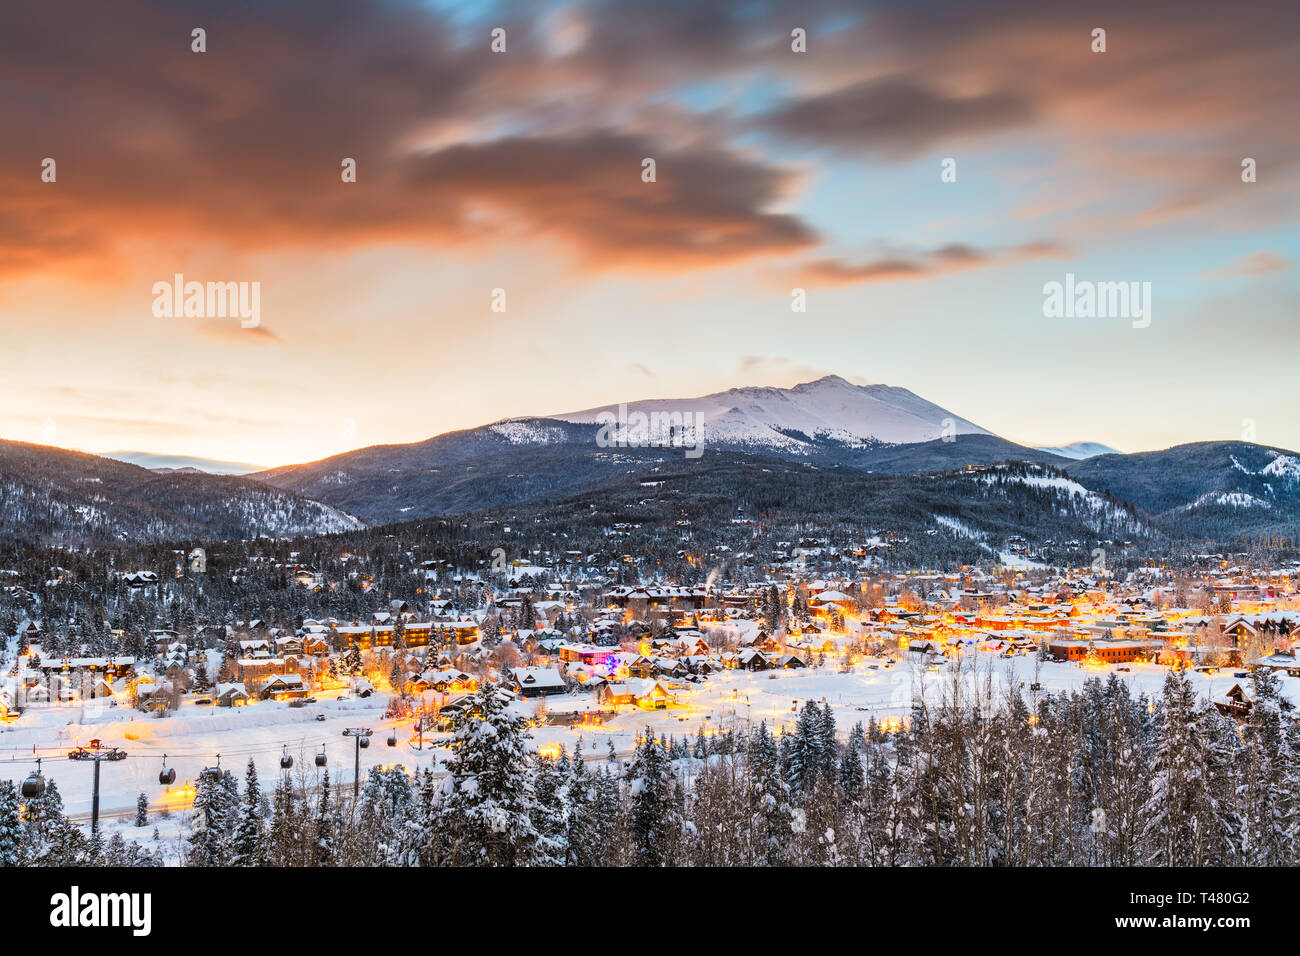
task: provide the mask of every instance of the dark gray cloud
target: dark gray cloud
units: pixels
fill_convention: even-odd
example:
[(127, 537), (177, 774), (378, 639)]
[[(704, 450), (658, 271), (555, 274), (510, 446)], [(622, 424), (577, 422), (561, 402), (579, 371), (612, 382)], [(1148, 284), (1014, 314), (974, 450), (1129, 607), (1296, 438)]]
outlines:
[(862, 82), (827, 93), (790, 101), (773, 110), (764, 120), (765, 126), (778, 133), (818, 144), (900, 158), (908, 158), (932, 146), (1028, 123), (1034, 118), (1033, 105), (1020, 93), (1008, 90), (970, 95), (942, 93), (909, 76), (891, 76)]

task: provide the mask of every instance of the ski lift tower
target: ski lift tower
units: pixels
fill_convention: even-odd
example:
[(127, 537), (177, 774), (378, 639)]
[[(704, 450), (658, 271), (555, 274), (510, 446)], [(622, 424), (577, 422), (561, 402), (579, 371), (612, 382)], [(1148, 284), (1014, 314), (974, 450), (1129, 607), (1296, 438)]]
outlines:
[(78, 760), (89, 760), (94, 762), (91, 830), (92, 828), (92, 838), (98, 835), (100, 772), (100, 765), (103, 760), (118, 761), (123, 759), (127, 756), (126, 752), (115, 746), (106, 746), (98, 739), (91, 739), (89, 746), (79, 747), (69, 754), (69, 759)]
[(354, 759), (354, 802), (357, 798), (359, 793), (359, 752), (361, 748), (369, 746), (369, 738), (373, 731), (369, 728), (347, 728), (342, 732), (342, 736), (355, 738)]

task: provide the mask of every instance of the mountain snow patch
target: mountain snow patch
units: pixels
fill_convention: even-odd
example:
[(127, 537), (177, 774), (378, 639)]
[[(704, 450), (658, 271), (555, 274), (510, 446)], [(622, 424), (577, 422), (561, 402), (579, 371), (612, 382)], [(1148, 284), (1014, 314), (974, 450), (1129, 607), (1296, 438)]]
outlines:
[(564, 441), (566, 437), (562, 427), (543, 425), (534, 420), (524, 419), (509, 419), (492, 424), (488, 429), (513, 445), (545, 444)]

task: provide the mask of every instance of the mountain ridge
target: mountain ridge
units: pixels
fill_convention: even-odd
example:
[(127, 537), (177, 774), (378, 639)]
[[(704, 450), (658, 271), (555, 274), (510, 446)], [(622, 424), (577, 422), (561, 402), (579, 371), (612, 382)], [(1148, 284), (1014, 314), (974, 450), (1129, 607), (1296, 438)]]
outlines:
[[(853, 384), (835, 375), (787, 388), (743, 387), (685, 400), (651, 400), (579, 410), (562, 417), (514, 417), (413, 442), (363, 447), (313, 462), (272, 468), (241, 477), (146, 469), (134, 464), (48, 447), (0, 441), (0, 535), (21, 540), (144, 539), (316, 534), (521, 506), (572, 501), (661, 481), (664, 472), (705, 475), (715, 462), (733, 462), (731, 474), (753, 474), (746, 486), (794, 465), (811, 471), (819, 499), (834, 488), (900, 489), (940, 477), (954, 495), (944, 514), (957, 521), (962, 508), (987, 507), (988, 493), (977, 480), (953, 483), (951, 477), (1013, 463), (1047, 467), (1057, 496), (1104, 495), (1134, 510), (1132, 519), (1152, 534), (1216, 540), (1300, 531), (1300, 453), (1243, 442), (1199, 442), (1130, 455), (1111, 451), (1077, 458), (1008, 441), (900, 387)], [(658, 412), (702, 415), (703, 459), (688, 455), (690, 435), (669, 431), (666, 443), (639, 447), (631, 429), (610, 430), (609, 417)], [(1048, 486), (1034, 478), (1027, 499), (1038, 502), (1021, 515), (1028, 532), (1034, 522), (1054, 523), (1036, 494)], [(914, 437), (922, 440), (892, 443), (884, 437)]]

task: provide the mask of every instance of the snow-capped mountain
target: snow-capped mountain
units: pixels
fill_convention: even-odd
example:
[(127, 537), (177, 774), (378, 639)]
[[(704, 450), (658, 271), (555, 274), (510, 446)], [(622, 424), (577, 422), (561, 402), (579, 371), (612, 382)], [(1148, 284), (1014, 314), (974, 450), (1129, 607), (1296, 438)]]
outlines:
[(632, 416), (636, 413), (684, 416), (688, 422), (703, 422), (708, 445), (796, 454), (808, 453), (827, 444), (860, 448), (883, 444), (909, 444), (966, 434), (993, 434), (985, 429), (903, 388), (885, 385), (855, 385), (836, 375), (830, 375), (786, 389), (773, 387), (742, 387), (688, 399), (665, 399), (628, 402), (624, 407), (608, 405), (549, 417), (575, 423), (597, 423), (604, 416)]
[(1075, 460), (1082, 460), (1104, 454), (1121, 454), (1117, 450), (1108, 446), (1094, 442), (1081, 441), (1059, 446), (1034, 446), (1036, 450)]
[[(902, 387), (855, 385), (835, 375), (789, 388), (745, 387), (685, 399), (640, 401), (548, 416), (512, 418), (414, 443), (365, 447), (315, 462), (281, 467), (242, 478), (172, 472), (163, 475), (105, 458), (0, 442), (0, 501), (12, 521), (0, 531), (56, 541), (89, 524), (90, 538), (133, 540), (323, 533), (432, 516), (461, 515), (492, 509), (558, 505), (588, 494), (584, 512), (625, 486), (640, 495), (644, 479), (690, 481), (701, 495), (729, 480), (732, 493), (742, 499), (793, 473), (808, 475), (799, 491), (828, 501), (853, 499), (855, 508), (883, 506), (898, 521), (900, 502), (913, 499), (913, 515), (939, 513), (1001, 535), (1046, 529), (1069, 538), (1084, 532), (1120, 538), (1158, 531), (1196, 539), (1289, 533), (1300, 521), (1300, 454), (1242, 442), (1203, 442), (1149, 453), (1121, 454), (1089, 442), (1043, 452), (1008, 441)], [(611, 441), (611, 423), (628, 432), (657, 415), (673, 427), (704, 432), (667, 441)], [(875, 504), (870, 488), (885, 496)]]

